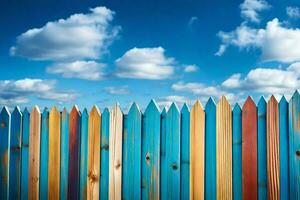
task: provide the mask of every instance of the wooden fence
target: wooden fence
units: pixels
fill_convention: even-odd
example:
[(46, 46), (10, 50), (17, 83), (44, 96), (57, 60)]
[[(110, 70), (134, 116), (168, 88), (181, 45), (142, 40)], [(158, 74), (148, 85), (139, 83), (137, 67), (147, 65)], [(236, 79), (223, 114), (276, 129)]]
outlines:
[(2, 110), (0, 116), (0, 199), (116, 199), (225, 199), (284, 199), (300, 199), (300, 94), (296, 92), (288, 103), (284, 97), (278, 103), (273, 96), (267, 101), (262, 97), (257, 106), (249, 96), (242, 108), (237, 103), (232, 109), (226, 98), (222, 96), (217, 105), (211, 97), (204, 108), (198, 100), (190, 110), (185, 104), (180, 111), (174, 103), (167, 109), (160, 111), (155, 102), (151, 101), (143, 114), (134, 102), (127, 115), (123, 113), (117, 105), (110, 111), (106, 108), (101, 114), (96, 106), (89, 112), (85, 108), (81, 113), (75, 105), (69, 113), (65, 108), (61, 113), (54, 106), (49, 112), (46, 108), (41, 113), (38, 107), (34, 107), (31, 112), (26, 109), (22, 112), (16, 107), (11, 114), (5, 106)]

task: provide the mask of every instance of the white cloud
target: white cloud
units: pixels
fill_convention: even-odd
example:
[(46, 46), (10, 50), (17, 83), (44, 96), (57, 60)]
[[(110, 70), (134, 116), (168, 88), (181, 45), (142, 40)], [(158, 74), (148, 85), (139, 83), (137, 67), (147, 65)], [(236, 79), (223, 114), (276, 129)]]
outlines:
[(36, 28), (30, 29), (17, 37), (16, 45), (10, 48), (11, 55), (15, 55), (29, 58), (35, 60), (64, 60), (93, 59), (99, 59), (107, 50), (107, 46), (115, 39), (121, 27), (115, 27), (110, 24), (113, 19), (114, 12), (104, 7), (98, 7), (90, 9), (90, 13), (86, 14), (74, 14), (66, 19), (60, 19), (56, 21), (50, 22), (40, 28)]
[(184, 96), (171, 95), (169, 96), (161, 97), (157, 99), (157, 104), (162, 108), (167, 107), (165, 108), (169, 108), (174, 101), (180, 109), (182, 107), (184, 103), (187, 103), (188, 105), (192, 105), (193, 101), (188, 98)]
[(299, 8), (297, 7), (292, 7), (290, 6), (286, 8), (286, 12), (289, 17), (292, 18), (299, 18), (300, 16)]
[(124, 78), (147, 79), (157, 80), (170, 78), (174, 73), (174, 69), (175, 59), (165, 56), (165, 50), (161, 47), (157, 47), (155, 48), (134, 48), (127, 51), (122, 57), (118, 58), (115, 62), (117, 67), (116, 72), (116, 76)]
[(222, 56), (226, 50), (227, 46), (223, 44), (221, 45), (220, 45), (219, 49), (215, 54), (215, 56)]
[(184, 72), (191, 73), (189, 72), (194, 72), (198, 71), (198, 66), (194, 65), (187, 65), (185, 66), (184, 67)]
[(265, 29), (257, 29), (251, 28), (244, 24), (238, 27), (233, 31), (229, 32), (225, 32), (219, 31), (218, 35), (222, 42), (220, 47), (224, 48), (231, 45), (247, 50), (251, 48), (257, 48), (261, 50), (262, 54), (262, 59), (266, 61), (270, 61), (291, 62), (300, 61), (300, 49), (297, 47), (300, 46), (300, 29), (296, 28), (290, 28), (284, 27), (276, 18), (268, 22)]
[(258, 13), (260, 11), (266, 10), (270, 8), (270, 5), (264, 0), (245, 0), (240, 6), (241, 11), (241, 15), (245, 20), (258, 23), (260, 20)]
[(6, 105), (26, 103), (29, 101), (29, 97), (35, 97), (41, 99), (54, 100), (59, 101), (63, 101), (63, 102), (71, 100), (78, 95), (73, 92), (62, 92), (56, 91), (55, 87), (57, 82), (53, 80), (31, 79), (27, 78), (26, 79), (14, 80), (4, 80), (0, 81), (0, 103)]
[(198, 20), (198, 17), (194, 16), (190, 18), (188, 24), (189, 27), (192, 27), (194, 23)]
[(116, 87), (112, 86), (108, 86), (110, 87), (106, 87), (104, 90), (109, 94), (114, 95), (124, 95), (129, 94), (130, 91), (129, 90), (128, 86), (120, 86)]
[(61, 74), (63, 77), (68, 78), (75, 78), (89, 80), (99, 80), (103, 78), (104, 74), (103, 70), (105, 66), (104, 64), (95, 62), (96, 61), (76, 61), (72, 62), (55, 63), (51, 66), (47, 67), (47, 71), (48, 73), (57, 74)]

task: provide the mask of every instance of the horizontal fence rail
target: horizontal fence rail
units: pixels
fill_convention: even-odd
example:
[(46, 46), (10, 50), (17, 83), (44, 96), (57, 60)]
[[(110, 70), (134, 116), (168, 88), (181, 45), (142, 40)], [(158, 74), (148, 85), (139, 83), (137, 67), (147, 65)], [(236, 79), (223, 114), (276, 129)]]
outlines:
[(262, 96), (257, 105), (249, 96), (241, 108), (237, 103), (232, 107), (224, 96), (217, 104), (210, 98), (204, 108), (198, 100), (190, 110), (185, 103), (180, 111), (175, 103), (161, 111), (153, 99), (142, 113), (137, 104), (133, 103), (127, 115), (117, 105), (110, 110), (106, 108), (101, 112), (95, 105), (89, 113), (85, 108), (81, 113), (75, 105), (69, 113), (66, 108), (61, 112), (55, 108), (41, 110), (36, 106), (29, 112), (26, 108), (23, 112), (17, 107), (10, 113), (7, 107), (3, 107), (0, 114), (0, 199), (117, 199), (209, 199), (250, 199), (300, 199), (300, 96), (297, 90), (288, 102), (283, 96), (279, 102), (272, 96), (267, 102)]

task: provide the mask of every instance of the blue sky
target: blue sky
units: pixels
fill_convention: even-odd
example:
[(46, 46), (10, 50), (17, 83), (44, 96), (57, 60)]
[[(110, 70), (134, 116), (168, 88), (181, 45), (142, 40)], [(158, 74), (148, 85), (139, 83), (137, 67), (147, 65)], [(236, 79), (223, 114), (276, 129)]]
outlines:
[(283, 94), (290, 96), (300, 85), (300, 2), (295, 0), (284, 1), (266, 0), (251, 0), (233, 1), (225, 0), (169, 1), (121, 1), (117, 0), (103, 1), (15, 1), (2, 1), (0, 16), (0, 65), (2, 69), (0, 75), (0, 104), (9, 106), (18, 105), (22, 107), (36, 104), (42, 107), (56, 105), (60, 107), (78, 104), (80, 108), (87, 107), (97, 104), (101, 109), (119, 102), (125, 109), (135, 100), (143, 109), (153, 97), (162, 108), (174, 100), (180, 107), (184, 101), (191, 105), (198, 98), (204, 104), (210, 95), (217, 100), (221, 95), (225, 95), (231, 103), (238, 102), (243, 103), (247, 95), (252, 95), (256, 101), (260, 95), (268, 96), (275, 93), (278, 98)]

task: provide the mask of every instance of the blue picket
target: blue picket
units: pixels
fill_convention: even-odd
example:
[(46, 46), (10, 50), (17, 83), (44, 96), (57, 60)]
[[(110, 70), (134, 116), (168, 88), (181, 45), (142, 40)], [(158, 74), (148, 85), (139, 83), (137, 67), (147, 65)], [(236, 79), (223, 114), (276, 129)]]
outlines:
[(88, 119), (89, 117), (87, 109), (85, 108), (82, 113), (81, 122), (81, 135), (80, 142), (81, 140), (80, 147), (80, 179), (79, 194), (79, 198), (82, 200), (87, 199), (87, 187), (88, 167), (88, 123)]
[(261, 97), (258, 103), (258, 110), (257, 108), (258, 116), (258, 130), (257, 134), (258, 134), (257, 138), (258, 152), (258, 169), (257, 167), (258, 173), (258, 199), (261, 200), (266, 200), (268, 196), (267, 181), (267, 144), (266, 137), (267, 139), (266, 132), (266, 105), (267, 105), (266, 101), (264, 97)]
[(21, 167), (21, 200), (25, 200), (28, 199), (28, 184), (29, 160), (29, 132), (30, 114), (26, 107), (23, 112), (22, 127), (22, 147), (21, 151), (22, 153), (21, 158), (22, 156)]
[(233, 184), (232, 182), (233, 188), (233, 199), (236, 200), (242, 200), (242, 112), (241, 107), (237, 104), (235, 104), (233, 111), (232, 119), (233, 125), (232, 135), (233, 139), (233, 154), (232, 158), (233, 158), (232, 162), (233, 170)]
[(61, 156), (60, 161), (61, 159), (60, 168), (60, 199), (67, 199), (68, 187), (68, 165), (69, 145), (69, 113), (68, 113), (66, 108), (65, 107), (61, 115), (61, 150), (60, 152)]
[(133, 103), (129, 111), (128, 115), (124, 115), (123, 122), (124, 126), (123, 139), (123, 162), (122, 171), (123, 169), (122, 179), (123, 183), (122, 184), (123, 199), (127, 200), (134, 199), (140, 199), (141, 197), (141, 138), (141, 122), (142, 115), (136, 103)]
[(167, 112), (165, 107), (164, 107), (161, 113), (161, 133), (160, 137), (161, 141), (160, 140), (161, 145), (160, 165), (160, 198), (163, 199), (167, 199), (167, 195), (166, 191), (167, 187), (167, 168), (166, 149), (166, 124)]
[(49, 112), (47, 108), (45, 108), (42, 114), (41, 123), (41, 133), (40, 140), (41, 138), (40, 149), (40, 186), (39, 195), (40, 199), (47, 199), (48, 193), (48, 163), (49, 139)]
[(142, 199), (159, 199), (160, 191), (159, 185), (160, 167), (160, 112), (154, 100), (151, 100), (145, 111), (143, 116), (142, 141)]
[(290, 189), (290, 199), (295, 199), (299, 200), (300, 198), (300, 144), (300, 118), (299, 120), (300, 112), (300, 96), (298, 91), (296, 91), (292, 97), (289, 103), (289, 161), (290, 185), (289, 183)]
[(102, 200), (106, 200), (108, 199), (109, 183), (109, 127), (110, 115), (109, 111), (106, 107), (102, 113), (101, 120), (101, 143), (100, 168), (100, 199)]
[(0, 199), (9, 199), (9, 163), (10, 155), (9, 151), (10, 147), (10, 114), (7, 108), (8, 107), (3, 107), (0, 114), (0, 134), (1, 138), (0, 143), (0, 162), (1, 160), (0, 169)]
[(217, 191), (216, 188), (216, 106), (214, 100), (211, 98), (209, 98), (207, 103), (205, 107), (205, 199), (215, 200)]
[(181, 110), (181, 185), (180, 187), (181, 199), (189, 199), (190, 197), (189, 189), (190, 181), (189, 177), (190, 175), (190, 147), (190, 112), (188, 106), (184, 104)]

